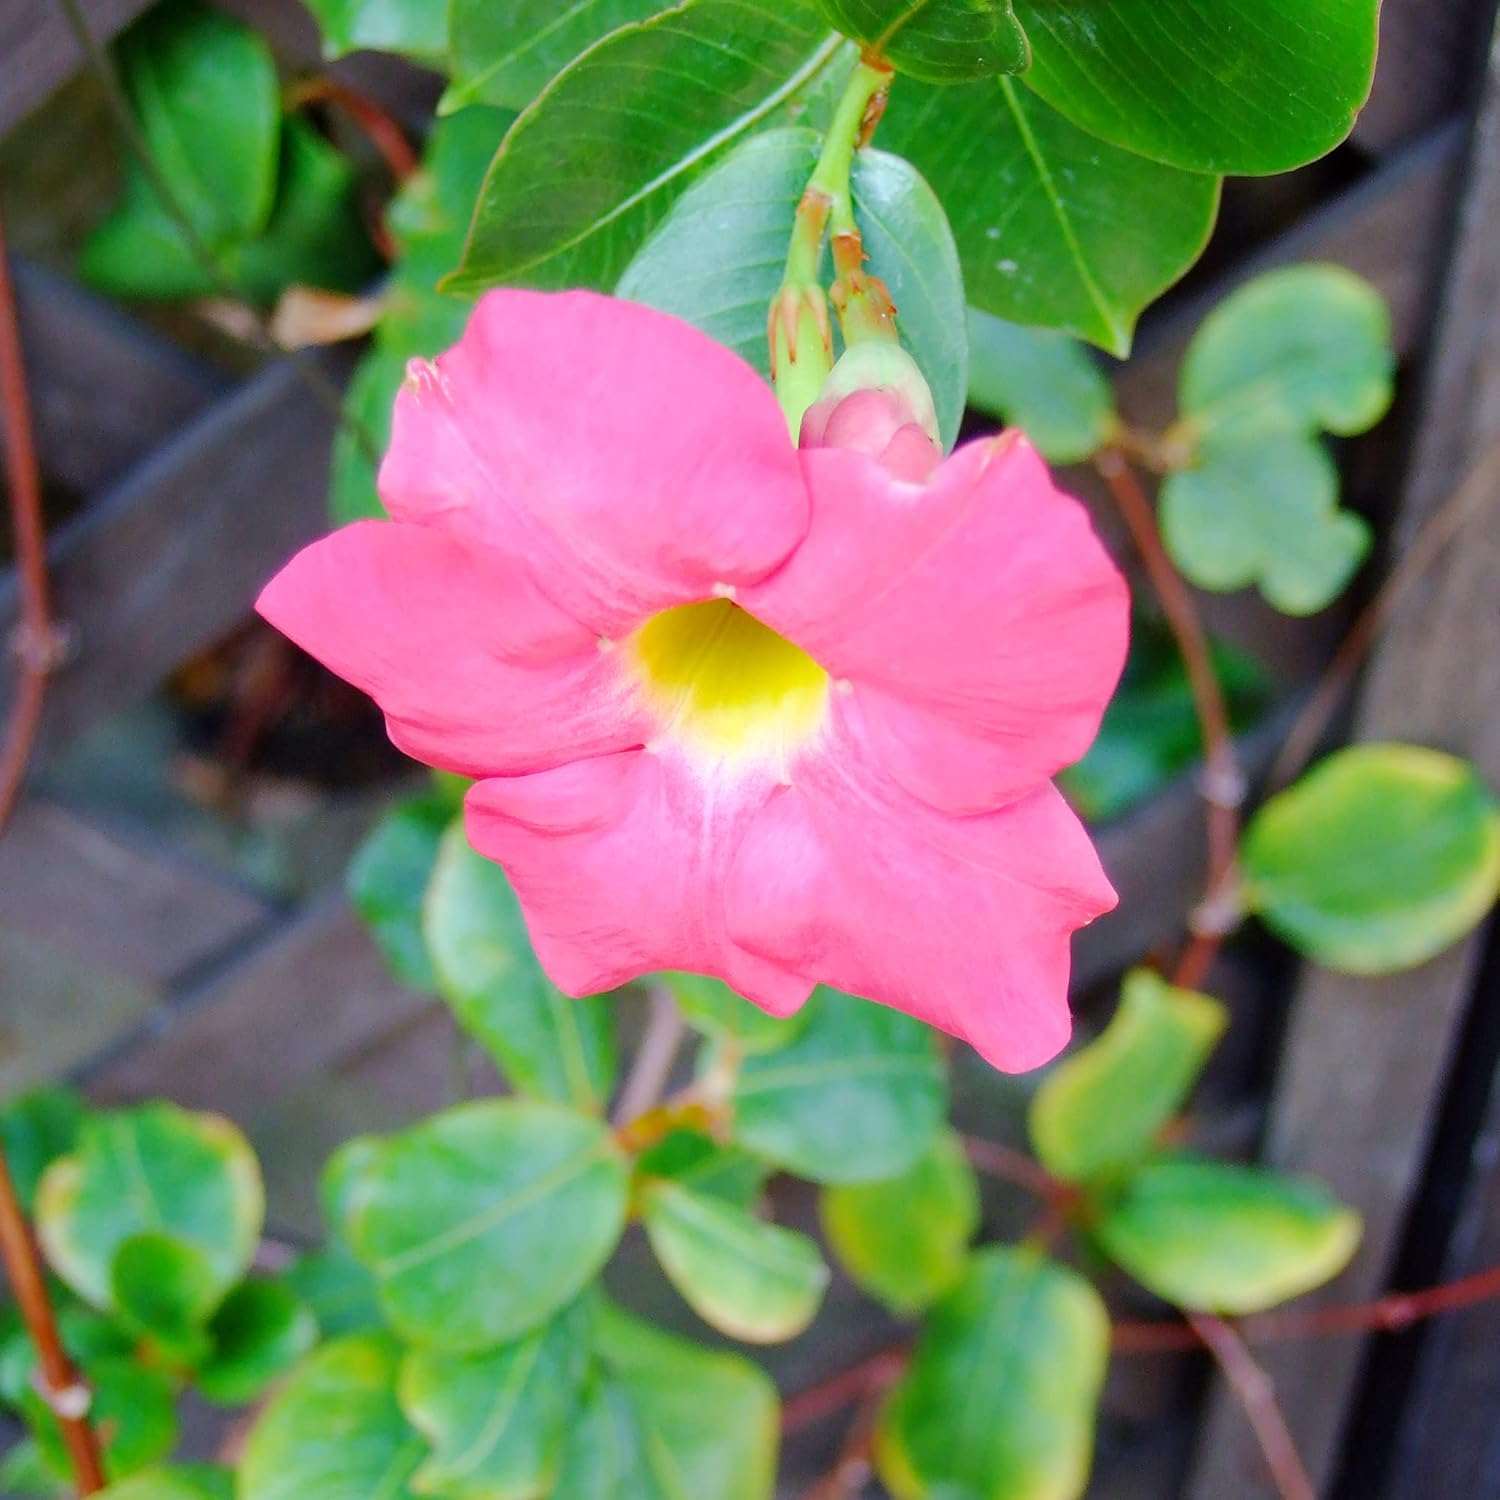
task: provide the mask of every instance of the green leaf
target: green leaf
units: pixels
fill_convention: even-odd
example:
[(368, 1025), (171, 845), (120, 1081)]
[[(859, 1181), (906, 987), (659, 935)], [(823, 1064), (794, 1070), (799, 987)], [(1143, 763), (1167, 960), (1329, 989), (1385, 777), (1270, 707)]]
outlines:
[[(838, 38), (827, 37), (807, 0), (786, 0), (772, 8), (745, 0), (687, 0), (664, 14), (616, 32), (570, 65), (518, 119), (495, 158), (481, 192), (463, 264), (448, 287), (471, 292), (516, 279), (547, 288), (576, 283), (611, 288), (673, 200), (738, 140), (784, 114), (842, 49)], [(672, 77), (672, 93), (664, 100), (654, 80)]]
[(409, 1483), (427, 1448), (408, 1425), (398, 1406), (395, 1389), (402, 1349), (394, 1340), (378, 1334), (344, 1338), (318, 1350), (280, 1389), (251, 1429), (239, 1468), (238, 1500), (419, 1500)]
[(879, 136), (884, 145), (915, 163), (946, 208), (958, 248), (969, 301), (980, 309), (1017, 323), (1051, 328), (1086, 339), (1121, 357), (1128, 355), (1138, 314), (1199, 258), (1217, 214), (1219, 186), (1215, 178), (1179, 171), (1114, 148), (1083, 132), (1011, 79), (945, 89), (904, 83), (895, 89)]
[(463, 1500), (521, 1500), (550, 1493), (558, 1477), (565, 1440), (579, 1402), (589, 1362), (589, 1319), (585, 1309), (575, 1305), (527, 1337), (480, 1355), (460, 1356), (429, 1350), (412, 1350), (403, 1363), (399, 1386), (401, 1405), (411, 1423), (428, 1439), (434, 1451), (412, 1480), (417, 1491)]
[[(342, 526), (364, 518), (385, 519), (387, 514), (376, 487), (377, 462), (389, 444), (394, 403), (405, 374), (406, 356), (391, 354), (377, 347), (363, 355), (346, 390), (342, 409), (344, 420), (334, 435), (331, 453), (328, 508), (331, 525)], [(396, 932), (388, 932), (384, 939), (372, 919), (361, 910), (393, 970), (398, 962), (386, 942), (396, 940)], [(404, 983), (413, 982), (396, 970)], [(426, 989), (428, 985), (413, 984), (413, 988)]]
[(640, 1195), (642, 1221), (653, 1249), (666, 1274), (694, 1311), (714, 1328), (746, 1343), (775, 1343), (797, 1336), (812, 1322), (826, 1290), (830, 1274), (815, 1243), (805, 1235), (765, 1221), (722, 1198), (692, 1191), (676, 1181), (647, 1181)]
[(773, 1051), (794, 1041), (805, 1025), (806, 1010), (785, 1018), (774, 1017), (740, 996), (721, 980), (677, 971), (657, 976), (667, 985), (689, 1025), (704, 1035), (736, 1048), (743, 1054)]
[(1500, 894), (1500, 807), (1472, 764), (1435, 750), (1397, 744), (1365, 744), (1331, 755), (1294, 786), (1270, 800), (1252, 820), (1241, 848), (1244, 904), (1303, 954), (1344, 973), (1379, 974), (1414, 966), (1438, 954), (1480, 922)]
[(348, 1244), (350, 1239), (350, 1223), (360, 1201), (360, 1194), (373, 1169), (381, 1159), (385, 1142), (378, 1136), (366, 1135), (348, 1138), (327, 1158), (319, 1178), (318, 1191), (320, 1209), (333, 1244)]
[(9, 1099), (0, 1108), (0, 1136), (8, 1168), (23, 1209), (31, 1215), (39, 1179), (51, 1162), (75, 1149), (78, 1135), (87, 1113), (87, 1104), (75, 1090), (59, 1085), (47, 1085)]
[[(165, 1372), (144, 1366), (136, 1359), (113, 1357), (92, 1361), (82, 1371), (93, 1393), (89, 1418), (101, 1441), (106, 1479), (113, 1484), (165, 1459), (176, 1445), (178, 1430), (173, 1382)], [(55, 1473), (72, 1475), (69, 1453), (59, 1423), (33, 1386), (28, 1386), (22, 1401), (23, 1414), (49, 1468)]]
[(311, 1310), (284, 1284), (274, 1281), (246, 1281), (229, 1294), (215, 1315), (209, 1329), (213, 1345), (211, 1355), (196, 1371), (197, 1388), (211, 1401), (223, 1405), (246, 1405), (257, 1399), (268, 1385), (310, 1351), (318, 1339), (318, 1325)]
[(1364, 432), (1383, 418), (1393, 399), (1396, 362), (1389, 309), (1379, 291), (1354, 273), (1334, 265), (1301, 265), (1260, 276), (1225, 299), (1204, 322), (1189, 347), (1180, 375), (1181, 430), (1188, 441), (1255, 441), (1268, 435), (1303, 434), (1323, 430), (1344, 436)]
[(1194, 467), (1171, 474), (1161, 488), (1160, 517), (1163, 540), (1173, 560), (1192, 582), (1212, 592), (1229, 592), (1256, 584), (1268, 602), (1284, 614), (1303, 616), (1319, 612), (1342, 592), (1369, 551), (1372, 533), (1361, 517), (1339, 507), (1339, 478), (1336, 466), (1319, 439), (1281, 434), (1251, 441), (1206, 445)]
[(670, 1336), (606, 1303), (599, 1311), (595, 1346), (602, 1368), (569, 1439), (559, 1483), (550, 1500), (773, 1500), (778, 1447), (778, 1403), (774, 1387), (762, 1370), (735, 1354), (707, 1349)]
[(624, 1226), (628, 1181), (626, 1164), (607, 1127), (595, 1120), (548, 1104), (486, 1100), (450, 1109), (385, 1142), (361, 1175), (350, 1224), (356, 1251), (374, 1272), (390, 1324), (412, 1341), (471, 1353), (513, 1340), (543, 1323), (593, 1279), (612, 1251)]
[(222, 1292), (234, 1284), (250, 1264), (259, 1238), (264, 1212), (264, 1193), (255, 1154), (236, 1127), (218, 1115), (190, 1113), (163, 1101), (89, 1118), (81, 1127), (77, 1151), (54, 1162), (43, 1176), (37, 1196), (37, 1229), (51, 1267), (84, 1299), (103, 1309), (111, 1307), (111, 1270), (116, 1253), (126, 1241), (143, 1232), (171, 1236), (204, 1253)]
[(303, 122), (289, 118), (284, 131), (278, 189), (271, 217), (262, 234), (236, 247), (227, 259), (232, 277), (249, 302), (271, 304), (291, 285), (302, 285), (338, 291), (353, 291), (365, 284), (379, 268), (379, 259), (362, 223), (358, 198), (358, 179), (352, 162)]
[(877, 1440), (878, 1472), (898, 1500), (1075, 1500), (1084, 1493), (1091, 1463), (1096, 1411), (1108, 1359), (1110, 1328), (1108, 1315), (1096, 1291), (1074, 1271), (1027, 1249), (991, 1248), (974, 1255), (962, 1284), (931, 1313), (908, 1369), (885, 1410)]
[(231, 1470), (210, 1464), (186, 1464), (146, 1469), (119, 1484), (110, 1486), (98, 1495), (98, 1500), (234, 1500), (234, 1480)]
[[(42, 1500), (68, 1500), (73, 1491), (68, 1479), (56, 1473), (35, 1438), (25, 1437), (12, 1444), (0, 1461), (0, 1493), (20, 1497), (38, 1497)], [(138, 1491), (135, 1500), (155, 1500), (154, 1496), (140, 1497)], [(106, 1496), (115, 1493), (112, 1489), (104, 1492)]]
[(747, 1210), (757, 1202), (763, 1191), (766, 1174), (765, 1165), (751, 1154), (737, 1147), (724, 1147), (707, 1135), (688, 1129), (676, 1129), (642, 1152), (636, 1160), (639, 1177), (669, 1179), (696, 1194), (712, 1196)]
[(1043, 1080), (1030, 1104), (1029, 1125), (1032, 1144), (1041, 1162), (1054, 1175), (1077, 1183), (1108, 1177), (1130, 1170), (1151, 1153), (1163, 1128), (1182, 1107), (1227, 1026), (1229, 1014), (1219, 1002), (1197, 992), (1173, 987), (1151, 970), (1139, 967), (1125, 976), (1119, 1007), (1101, 1036), (1064, 1059)]
[(340, 1246), (301, 1255), (282, 1275), (291, 1293), (311, 1312), (321, 1339), (332, 1339), (348, 1334), (381, 1330), (384, 1326), (374, 1280), (368, 1269), (345, 1248)]
[(149, 1340), (173, 1362), (195, 1365), (210, 1348), (205, 1326), (225, 1291), (207, 1254), (193, 1245), (161, 1233), (148, 1232), (132, 1236), (117, 1249), (111, 1268), (111, 1302), (130, 1331)]
[(1182, 1159), (1149, 1163), (1134, 1175), (1116, 1201), (1104, 1208), (1095, 1226), (1096, 1241), (1109, 1257), (1155, 1294), (1179, 1306), (1226, 1315), (1241, 1315), (1269, 1308), (1324, 1284), (1344, 1269), (1360, 1241), (1361, 1221), (1319, 1182), (1238, 1165)]
[[(769, 376), (767, 312), (782, 279), (797, 206), (821, 149), (816, 131), (788, 128), (766, 132), (740, 144), (714, 168), (687, 189), (630, 264), (616, 289), (617, 295), (666, 311), (694, 324)], [(853, 175), (856, 209), (872, 271), (886, 283), (899, 310), (901, 337), (931, 384), (945, 444), (954, 442), (963, 415), (967, 356), (961, 273), (952, 235), (936, 196), (910, 164), (887, 153), (867, 150), (858, 154)]]
[(1080, 127), (1116, 145), (1188, 170), (1241, 176), (1287, 171), (1328, 152), (1347, 136), (1373, 82), (1380, 0), (1213, 0), (1154, 0), (1148, 5), (1082, 0), (1015, 0), (1016, 12), (1030, 40), (1034, 60), (1025, 82)]
[(941, 1125), (946, 1106), (946, 1077), (934, 1034), (925, 1025), (897, 1011), (824, 988), (808, 1001), (809, 1019), (797, 1040), (774, 1053), (749, 1056), (741, 1065), (734, 1084), (734, 1135), (737, 1142), (781, 1167), (818, 1182), (846, 1183), (879, 1181), (901, 1173), (922, 1156)]
[(452, 83), (441, 104), (444, 111), (477, 101), (523, 109), (573, 59), (622, 26), (644, 21), (670, 8), (673, 0), (573, 0), (561, 6), (554, 0), (512, 0), (500, 6), (489, 0), (452, 0), (450, 16)]
[(857, 1285), (901, 1316), (919, 1313), (953, 1288), (965, 1270), (969, 1245), (980, 1224), (980, 1199), (974, 1173), (958, 1137), (946, 1131), (935, 1138), (926, 1154), (903, 1174), (883, 1182), (825, 1187), (820, 1200), (821, 1221), (826, 1239)]
[(424, 62), (444, 62), (448, 51), (448, 7), (433, 0), (305, 0), (322, 30), (324, 56), (332, 59), (362, 49), (399, 53)]
[(596, 1113), (602, 1112), (613, 1084), (616, 1064), (611, 1001), (603, 996), (576, 1000), (563, 995), (544, 973), (533, 951), (517, 898), (500, 866), (471, 849), (461, 822), (455, 822), (443, 838), (423, 909), (423, 929), (441, 993), (464, 1028), (484, 1045), (503, 1073), (519, 1091)]
[(212, 245), (258, 234), (267, 225), (274, 197), (281, 121), (280, 97), (274, 58), (257, 31), (193, 0), (171, 0), (155, 7), (123, 36), (118, 49), (120, 73), (150, 153), (185, 216)]
[[(1124, 676), (1107, 710), (1097, 738), (1082, 761), (1062, 772), (1057, 780), (1073, 805), (1090, 821), (1101, 822), (1119, 816), (1147, 798), (1202, 758), (1202, 733), (1189, 680), (1171, 634), (1160, 622), (1140, 617), (1132, 622), (1130, 652)], [(1275, 696), (1270, 677), (1255, 659), (1223, 642), (1210, 641), (1212, 661), (1229, 706), (1232, 727), (1241, 731), (1258, 722)]]
[(901, 72), (933, 83), (958, 83), (1002, 73), (1019, 73), (1030, 65), (1028, 40), (1014, 13), (1011, 0), (819, 0), (831, 23), (852, 38), (875, 49)]
[(171, 300), (204, 296), (218, 291), (231, 274), (223, 255), (217, 257), (222, 272), (218, 275), (206, 267), (184, 240), (178, 224), (163, 208), (152, 184), (133, 161), (126, 164), (122, 200), (113, 212), (90, 233), (81, 251), (78, 270), (82, 279), (97, 291), (114, 297)]
[(393, 973), (401, 983), (421, 992), (435, 992), (437, 984), (422, 932), (422, 903), (436, 863), (441, 836), (454, 818), (449, 805), (437, 793), (405, 798), (386, 811), (356, 852), (346, 872), (346, 886), (352, 904), (369, 929)]
[(967, 312), (970, 356), (968, 404), (1023, 430), (1048, 462), (1059, 466), (1087, 460), (1108, 442), (1117, 423), (1112, 388), (1094, 359), (1078, 341), (1048, 330), (1024, 327), (971, 307)]

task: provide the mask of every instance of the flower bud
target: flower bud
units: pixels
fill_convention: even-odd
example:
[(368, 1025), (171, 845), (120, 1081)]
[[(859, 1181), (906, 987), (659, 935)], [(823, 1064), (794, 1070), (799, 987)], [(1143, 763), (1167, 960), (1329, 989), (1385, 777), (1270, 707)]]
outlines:
[(933, 396), (915, 361), (895, 343), (878, 342), (855, 345), (840, 358), (803, 420), (800, 433), (801, 448), (836, 447), (864, 453), (876, 459), (893, 477), (916, 483), (924, 482), (943, 460)]

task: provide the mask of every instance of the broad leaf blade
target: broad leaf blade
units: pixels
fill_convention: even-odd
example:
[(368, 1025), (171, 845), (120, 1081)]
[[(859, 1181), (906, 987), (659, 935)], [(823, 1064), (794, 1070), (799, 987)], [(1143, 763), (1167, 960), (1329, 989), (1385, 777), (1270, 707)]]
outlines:
[(1002, 73), (1019, 73), (1030, 65), (1030, 51), (1026, 36), (1013, 11), (1012, 0), (820, 0), (831, 22), (848, 36), (877, 51), (904, 74), (934, 83), (957, 83)]
[(305, 0), (322, 28), (324, 54), (331, 59), (362, 49), (397, 53), (425, 62), (443, 62), (448, 51), (448, 7), (433, 0)]

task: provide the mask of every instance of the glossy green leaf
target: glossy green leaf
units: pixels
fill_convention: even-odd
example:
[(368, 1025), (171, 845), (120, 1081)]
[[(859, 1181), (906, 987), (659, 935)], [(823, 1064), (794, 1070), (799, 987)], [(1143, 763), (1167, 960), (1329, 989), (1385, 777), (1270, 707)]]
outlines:
[(1106, 1254), (1149, 1290), (1177, 1306), (1236, 1316), (1269, 1308), (1323, 1284), (1341, 1272), (1356, 1250), (1361, 1234), (1360, 1217), (1316, 1181), (1233, 1164), (1182, 1159), (1149, 1163), (1138, 1171), (1095, 1223), (1095, 1237)]
[(1062, 466), (1087, 460), (1108, 442), (1117, 422), (1112, 388), (1093, 357), (1077, 340), (1045, 329), (1023, 327), (972, 307), (967, 312), (970, 354), (968, 400), (971, 406), (1022, 429), (1048, 462)]
[(715, 1197), (744, 1209), (750, 1209), (762, 1195), (767, 1174), (766, 1166), (750, 1153), (736, 1146), (723, 1146), (707, 1135), (691, 1129), (675, 1129), (639, 1154), (636, 1164), (638, 1177), (667, 1179), (698, 1195)]
[(819, 0), (831, 22), (850, 37), (874, 48), (902, 73), (934, 83), (954, 83), (1024, 70), (1030, 63), (1029, 45), (1009, 0)]
[(970, 1243), (980, 1224), (980, 1199), (975, 1175), (959, 1139), (949, 1131), (937, 1136), (924, 1156), (901, 1175), (882, 1182), (825, 1187), (819, 1203), (824, 1234), (842, 1265), (861, 1288), (901, 1316), (920, 1312), (953, 1288), (965, 1270)]
[(437, 0), (305, 0), (321, 27), (325, 57), (334, 58), (362, 49), (399, 53), (424, 62), (443, 62), (448, 52), (448, 8)]
[(257, 31), (194, 0), (171, 0), (154, 7), (123, 36), (117, 51), (120, 74), (150, 153), (185, 216), (212, 245), (259, 234), (270, 218), (276, 182), (281, 120), (279, 89), (274, 58)]
[(1033, 63), (1025, 82), (1086, 131), (1127, 149), (1191, 171), (1243, 175), (1282, 172), (1323, 155), (1346, 137), (1370, 89), (1375, 61), (1379, 0), (1152, 0), (1150, 4), (1092, 0), (1015, 0), (1016, 12), (1031, 42)]
[(111, 1267), (111, 1304), (130, 1331), (147, 1340), (172, 1361), (192, 1365), (206, 1354), (210, 1343), (204, 1326), (225, 1293), (222, 1282), (207, 1254), (194, 1245), (161, 1233), (147, 1232), (132, 1236), (119, 1246)]
[(624, 25), (644, 21), (670, 8), (674, 0), (573, 0), (561, 5), (555, 0), (511, 0), (499, 6), (491, 0), (452, 0), (450, 11), (452, 83), (442, 102), (445, 111), (478, 101), (521, 109), (531, 102), (563, 68), (590, 47)]
[[(91, 1361), (82, 1371), (93, 1393), (89, 1420), (100, 1438), (106, 1479), (113, 1484), (165, 1459), (176, 1445), (178, 1430), (173, 1382), (164, 1371), (150, 1368), (131, 1358), (112, 1357)], [(33, 1386), (27, 1386), (21, 1409), (48, 1467), (56, 1474), (71, 1475), (73, 1470), (59, 1423)]]
[(558, 1484), (550, 1500), (773, 1500), (778, 1449), (778, 1403), (775, 1389), (763, 1371), (743, 1358), (675, 1338), (607, 1304), (599, 1312), (595, 1345), (601, 1368), (569, 1439)]
[(218, 1115), (189, 1113), (167, 1102), (156, 1102), (87, 1119), (80, 1130), (77, 1151), (54, 1162), (43, 1176), (37, 1198), (37, 1228), (45, 1252), (54, 1270), (83, 1298), (102, 1308), (111, 1306), (111, 1268), (120, 1246), (137, 1234), (158, 1233), (178, 1239), (204, 1253), (222, 1292), (235, 1283), (251, 1263), (264, 1215), (264, 1195), (257, 1159), (239, 1129)]
[(1121, 357), (1129, 352), (1137, 317), (1200, 256), (1216, 219), (1219, 189), (1215, 178), (1178, 171), (1108, 145), (1080, 130), (1018, 84), (1006, 78), (951, 90), (906, 83), (895, 89), (879, 137), (882, 144), (913, 161), (946, 208), (958, 247), (969, 301), (982, 310), (1014, 322), (1076, 334)]
[[(763, 133), (741, 144), (685, 192), (627, 268), (616, 294), (664, 310), (695, 324), (768, 375), (767, 311), (783, 277), (796, 207), (817, 160), (820, 141), (815, 131), (790, 127)], [(931, 385), (945, 444), (955, 441), (964, 408), (967, 343), (964, 325), (962, 276), (952, 235), (936, 196), (909, 163), (882, 151), (860, 152), (853, 172), (856, 209), (871, 270), (886, 283), (898, 308), (901, 337)]]
[(1191, 581), (1209, 591), (1229, 592), (1255, 584), (1274, 608), (1295, 617), (1317, 613), (1339, 596), (1369, 551), (1372, 533), (1361, 517), (1339, 507), (1339, 475), (1332, 459), (1319, 439), (1294, 434), (1205, 446), (1195, 466), (1169, 475), (1161, 490), (1160, 519), (1163, 539), (1174, 562)]
[(883, 1414), (877, 1441), (878, 1472), (898, 1500), (1077, 1500), (1084, 1492), (1091, 1464), (1095, 1419), (1109, 1353), (1110, 1319), (1096, 1291), (1075, 1272), (1028, 1249), (992, 1248), (974, 1255), (964, 1280), (930, 1315), (909, 1367)]
[(55, 1472), (35, 1439), (28, 1436), (13, 1443), (0, 1460), (0, 1494), (28, 1500), (69, 1500), (71, 1489), (67, 1478)]
[[(1129, 811), (1199, 761), (1203, 753), (1202, 733), (1189, 680), (1170, 632), (1159, 622), (1141, 617), (1132, 622), (1130, 653), (1123, 678), (1105, 714), (1098, 736), (1082, 761), (1062, 772), (1057, 780), (1071, 803), (1091, 822), (1103, 822)], [(1276, 696), (1270, 676), (1255, 659), (1223, 642), (1211, 641), (1211, 657), (1236, 730), (1248, 729), (1262, 717)]]
[(98, 1496), (98, 1500), (234, 1500), (234, 1478), (230, 1469), (208, 1464), (184, 1464), (146, 1469), (119, 1484), (109, 1486)]
[(693, 974), (670, 972), (658, 976), (668, 987), (689, 1025), (704, 1035), (733, 1046), (744, 1054), (776, 1050), (795, 1039), (805, 1023), (806, 1011), (784, 1018), (774, 1017), (740, 996), (721, 980)]
[[(498, 153), (483, 186), (462, 267), (449, 284), (453, 290), (478, 291), (512, 279), (547, 287), (575, 284), (613, 287), (644, 239), (690, 182), (737, 142), (766, 123), (777, 123), (840, 51), (806, 0), (789, 0), (772, 7), (745, 0), (687, 0), (651, 21), (619, 30), (574, 62), (516, 122)], [(669, 74), (675, 82), (665, 98), (656, 81)]]
[(625, 1221), (628, 1175), (621, 1152), (603, 1123), (553, 1105), (486, 1100), (453, 1108), (385, 1141), (360, 1177), (349, 1226), (357, 1254), (374, 1269), (387, 1319), (409, 1340), (461, 1352), (479, 1351), (514, 1339), (539, 1326), (591, 1282), (613, 1250)]
[(196, 1372), (197, 1387), (210, 1401), (229, 1406), (247, 1405), (259, 1397), (269, 1384), (302, 1358), (318, 1340), (318, 1325), (311, 1310), (285, 1285), (275, 1281), (255, 1280), (242, 1283), (229, 1294), (214, 1316), (209, 1331), (213, 1351)]
[(322, 1251), (310, 1252), (299, 1257), (282, 1275), (291, 1293), (310, 1311), (321, 1339), (333, 1339), (347, 1334), (377, 1331), (384, 1326), (374, 1280), (367, 1267), (341, 1245)]
[(0, 1107), (0, 1137), (10, 1174), (23, 1208), (31, 1214), (40, 1177), (51, 1162), (75, 1149), (79, 1132), (88, 1110), (81, 1095), (65, 1086), (47, 1085), (6, 1100)]
[(269, 305), (293, 284), (351, 293), (367, 283), (381, 264), (363, 224), (358, 195), (358, 178), (352, 162), (304, 122), (288, 119), (283, 135), (277, 192), (271, 216), (262, 233), (233, 249), (227, 257), (231, 275), (244, 296), (252, 302)]
[(1181, 432), (1186, 441), (1254, 441), (1271, 434), (1302, 434), (1323, 430), (1344, 436), (1362, 432), (1378, 423), (1393, 400), (1396, 361), (1389, 308), (1376, 288), (1353, 273), (1334, 265), (1300, 265), (1260, 276), (1225, 299), (1205, 321), (1189, 347), (1180, 375)]
[(1438, 954), (1481, 921), (1500, 894), (1500, 807), (1472, 764), (1436, 750), (1397, 744), (1365, 744), (1327, 757), (1297, 784), (1265, 803), (1249, 826), (1241, 849), (1244, 903), (1299, 951), (1323, 964), (1351, 973), (1379, 974), (1414, 966)]
[(519, 1341), (479, 1355), (456, 1355), (420, 1349), (408, 1354), (401, 1369), (399, 1396), (409, 1422), (427, 1438), (434, 1451), (413, 1479), (417, 1491), (465, 1500), (522, 1500), (550, 1493), (557, 1479), (565, 1440), (578, 1405), (589, 1363), (590, 1320), (585, 1309), (575, 1306)]
[(1030, 1105), (1029, 1126), (1033, 1147), (1047, 1170), (1066, 1180), (1081, 1182), (1126, 1172), (1151, 1153), (1164, 1126), (1181, 1109), (1228, 1024), (1228, 1012), (1219, 1002), (1196, 992), (1173, 987), (1152, 970), (1139, 967), (1125, 976), (1119, 1005), (1108, 1026), (1095, 1040), (1068, 1056), (1044, 1078)]
[(441, 836), (454, 818), (446, 800), (433, 793), (400, 800), (384, 814), (353, 856), (346, 873), (346, 886), (353, 906), (365, 922), (396, 978), (417, 991), (435, 992), (437, 984), (422, 932), (422, 903), (436, 863)]
[(720, 1197), (693, 1191), (677, 1181), (649, 1181), (640, 1195), (642, 1221), (655, 1254), (672, 1283), (705, 1322), (736, 1339), (752, 1343), (777, 1343), (801, 1334), (815, 1316), (827, 1287), (829, 1272), (815, 1243), (807, 1236), (766, 1221)]
[(899, 1012), (833, 990), (821, 989), (808, 1001), (809, 1018), (798, 1040), (773, 1053), (753, 1055), (742, 1061), (733, 1087), (735, 1141), (781, 1167), (820, 1183), (880, 1182), (909, 1168), (927, 1149), (943, 1119), (947, 1100), (946, 1075), (934, 1034), (924, 1024)]
[(396, 1341), (378, 1334), (345, 1338), (319, 1349), (278, 1391), (249, 1434), (239, 1468), (238, 1500), (419, 1500), (409, 1481), (426, 1453), (426, 1444), (408, 1425), (397, 1402), (395, 1386), (402, 1352)]
[(484, 1045), (506, 1077), (522, 1092), (602, 1114), (613, 1083), (616, 1063), (611, 1001), (603, 996), (576, 1000), (562, 994), (543, 971), (535, 956), (517, 898), (500, 866), (471, 849), (461, 822), (455, 822), (443, 838), (423, 909), (423, 929), (441, 993), (464, 1028)]
[(319, 1206), (333, 1244), (347, 1244), (350, 1240), (350, 1223), (361, 1201), (360, 1195), (373, 1170), (380, 1161), (384, 1150), (384, 1139), (373, 1134), (347, 1138), (327, 1159), (320, 1174), (318, 1185)]
[(146, 299), (186, 299), (217, 293), (232, 276), (223, 252), (214, 255), (214, 266), (206, 266), (184, 240), (179, 225), (162, 206), (153, 186), (133, 161), (125, 167), (123, 196), (117, 207), (90, 233), (81, 250), (78, 266), (80, 277), (96, 290), (110, 296)]

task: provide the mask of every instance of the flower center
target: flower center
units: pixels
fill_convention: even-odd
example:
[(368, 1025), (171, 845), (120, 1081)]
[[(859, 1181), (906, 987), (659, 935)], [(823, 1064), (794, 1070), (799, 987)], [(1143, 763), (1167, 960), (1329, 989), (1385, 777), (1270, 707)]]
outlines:
[(788, 752), (816, 733), (823, 719), (830, 676), (809, 655), (726, 598), (669, 608), (651, 618), (630, 638), (629, 647), (635, 667), (662, 718), (663, 734), (677, 737), (714, 756), (754, 756), (781, 760), (783, 771)]

